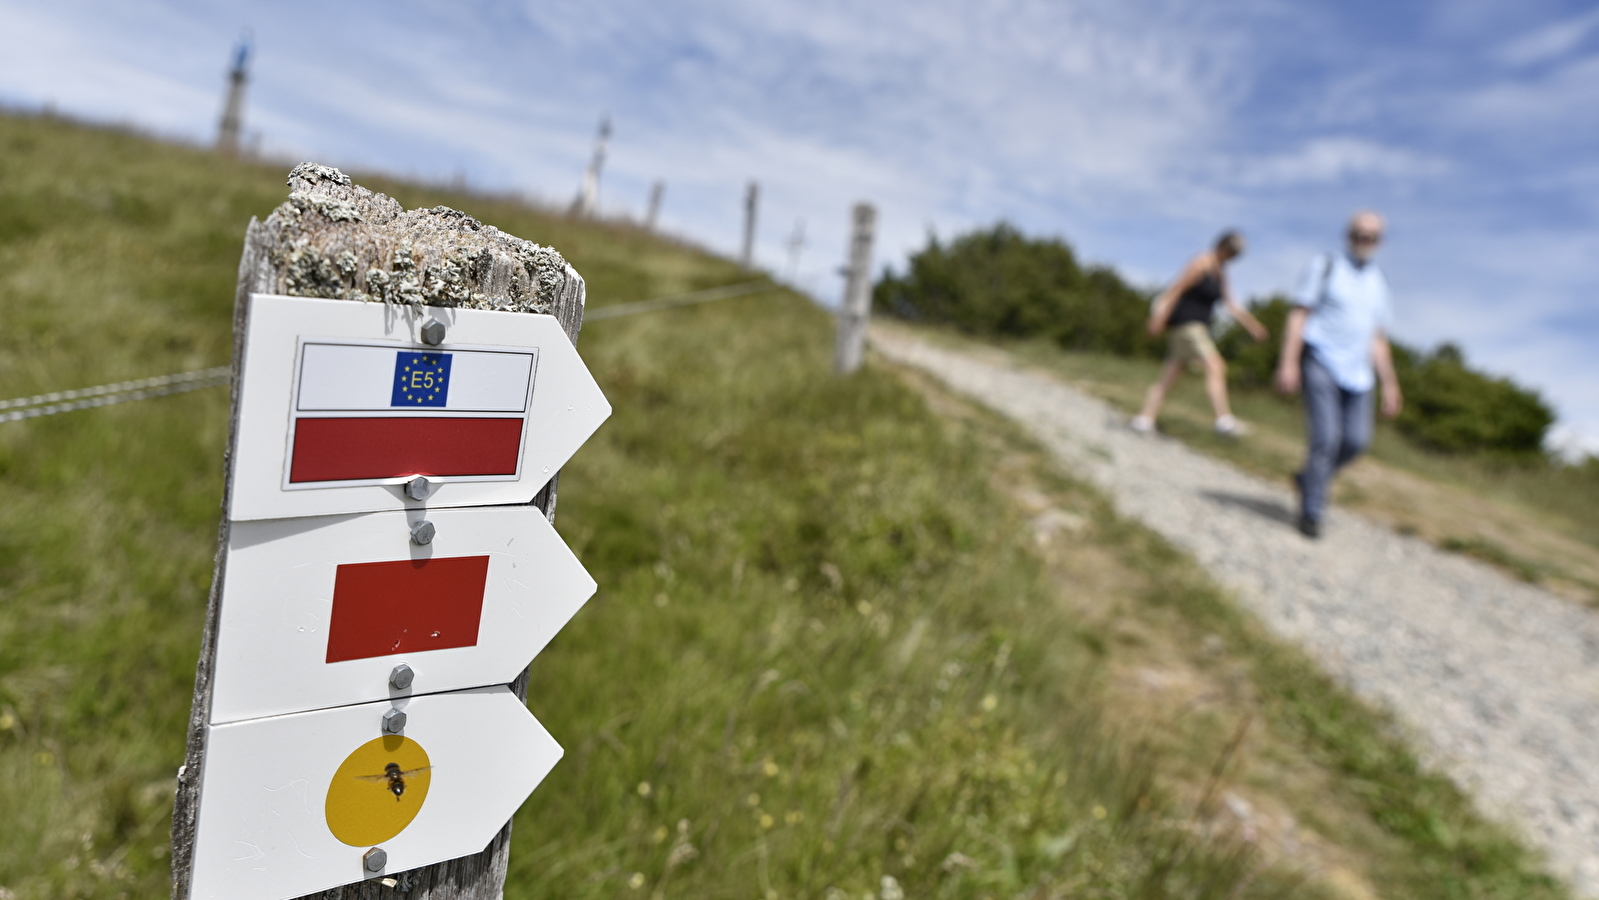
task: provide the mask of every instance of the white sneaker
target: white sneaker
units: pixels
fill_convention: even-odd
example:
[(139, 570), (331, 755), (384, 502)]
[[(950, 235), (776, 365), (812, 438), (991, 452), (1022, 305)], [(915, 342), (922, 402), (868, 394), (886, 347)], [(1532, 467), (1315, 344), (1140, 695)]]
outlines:
[(1219, 418), (1215, 421), (1214, 430), (1218, 435), (1232, 437), (1240, 437), (1248, 434), (1249, 430), (1247, 426), (1231, 414)]
[(1129, 422), (1129, 426), (1132, 431), (1141, 434), (1149, 434), (1153, 432), (1154, 428), (1154, 421), (1149, 417), (1142, 415), (1136, 415)]

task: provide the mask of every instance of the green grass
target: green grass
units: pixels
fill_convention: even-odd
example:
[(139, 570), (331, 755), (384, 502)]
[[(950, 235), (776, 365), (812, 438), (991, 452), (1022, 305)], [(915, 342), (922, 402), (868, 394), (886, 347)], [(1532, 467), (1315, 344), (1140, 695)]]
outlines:
[[(995, 442), (995, 427), (953, 424), (892, 373), (870, 368), (846, 380), (829, 374), (830, 321), (801, 297), (779, 293), (588, 325), (579, 345), (617, 412), (564, 472), (558, 526), (602, 589), (534, 664), (528, 704), (568, 753), (517, 816), (507, 897), (866, 897), (892, 877), (910, 897), (1314, 898), (1338, 893), (1212, 829), (1185, 801), (1178, 761), (1138, 735), (1105, 687), (1125, 643), (1060, 602), (1061, 585), (1032, 548), (1031, 521), (992, 480), (1003, 455), (1035, 451)], [(0, 836), (0, 886), (17, 898), (155, 897), (165, 893), (171, 790), (182, 747), (217, 522), (227, 397), (213, 390), (0, 426)], [(234, 273), (244, 224), (282, 199), (284, 172), (53, 120), (0, 118), (0, 398), (226, 363)], [(1448, 784), (1424, 775), (1377, 718), (1252, 627), (1193, 566), (1143, 530), (1116, 519), (1099, 497), (1085, 551), (1103, 552), (1134, 614), (1227, 635), (1255, 679), (1274, 682), (1264, 705), (1274, 740), (1328, 772), (1328, 792), (1300, 805), (1342, 810), (1354, 825), (1327, 824), (1386, 897), (1559, 897), (1522, 850), (1476, 819)], [(734, 265), (623, 227), (566, 221), (507, 203), (362, 178), (411, 206), (450, 202), (510, 232), (559, 247), (587, 278), (596, 305), (741, 280)], [(1207, 771), (1225, 757), (1205, 748), (1192, 761)]]

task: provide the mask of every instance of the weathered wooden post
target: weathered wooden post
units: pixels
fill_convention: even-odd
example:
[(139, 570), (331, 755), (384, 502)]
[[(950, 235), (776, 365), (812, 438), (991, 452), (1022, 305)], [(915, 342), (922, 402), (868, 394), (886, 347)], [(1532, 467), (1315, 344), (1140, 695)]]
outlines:
[(797, 278), (799, 260), (806, 243), (805, 232), (805, 221), (802, 217), (795, 220), (794, 228), (787, 242), (788, 256), (787, 277), (791, 283)]
[(664, 180), (655, 180), (652, 185), (649, 195), (644, 223), (645, 230), (653, 232), (656, 228), (665, 188)]
[(245, 92), (248, 82), (248, 64), (251, 47), (248, 33), (240, 39), (236, 47), (233, 62), (228, 74), (228, 84), (223, 113), (220, 120), (216, 147), (220, 152), (230, 155), (237, 155), (239, 151)]
[(751, 181), (748, 186), (745, 201), (745, 212), (742, 249), (740, 257), (740, 265), (747, 270), (753, 267), (759, 187), (757, 182)]
[[(300, 540), (302, 548), (307, 542), (330, 542), (338, 529), (375, 527), (365, 524), (387, 516), (401, 532), (398, 546), (411, 548), (410, 563), (401, 549), (398, 568), (430, 564), (429, 561), (451, 563), (454, 559), (434, 559), (433, 551), (450, 535), (470, 532), (469, 522), (482, 522), (483, 510), (500, 510), (492, 514), (517, 523), (537, 525), (551, 537), (544, 518), (553, 522), (559, 462), (542, 467), (542, 472), (523, 472), (524, 468), (534, 468), (529, 461), (529, 425), (541, 402), (545, 410), (555, 409), (549, 396), (537, 394), (530, 368), (526, 377), (525, 393), (496, 418), (475, 421), (509, 423), (508, 428), (521, 430), (521, 449), (514, 480), (533, 496), (531, 512), (527, 506), (473, 507), (472, 490), (507, 490), (505, 475), (491, 480), (493, 484), (429, 484), (426, 478), (412, 478), (401, 485), (395, 478), (369, 479), (367, 487), (345, 487), (356, 482), (331, 480), (333, 491), (300, 491), (292, 496), (287, 483), (298, 478), (282, 462), (285, 453), (299, 453), (299, 442), (286, 450), (280, 440), (267, 450), (278, 460), (273, 478), (255, 479), (254, 483), (234, 474), (248, 468), (251, 453), (259, 456), (262, 442), (241, 441), (241, 422), (255, 421), (248, 401), (241, 416), (241, 394), (254, 390), (243, 378), (248, 367), (261, 365), (260, 351), (254, 361), (246, 361), (246, 323), (263, 318), (270, 301), (296, 316), (307, 301), (290, 298), (324, 298), (316, 302), (333, 316), (349, 318), (352, 313), (365, 322), (378, 322), (398, 336), (395, 340), (350, 340), (342, 344), (315, 344), (331, 353), (344, 354), (345, 360), (388, 354), (387, 361), (373, 367), (383, 399), (377, 405), (356, 408), (374, 410), (352, 413), (356, 418), (292, 419), (302, 409), (308, 409), (312, 337), (300, 335), (299, 351), (294, 349), (295, 330), (288, 331), (287, 357), (296, 360), (292, 379), (297, 399), (291, 407), (287, 388), (277, 390), (279, 408), (290, 410), (290, 417), (305, 434), (306, 422), (379, 422), (379, 419), (359, 417), (389, 415), (383, 412), (394, 376), (382, 375), (384, 365), (398, 373), (397, 351), (401, 362), (418, 359), (439, 366), (439, 356), (452, 356), (457, 380), (452, 382), (452, 390), (465, 391), (460, 380), (471, 357), (495, 357), (480, 371), (505, 372), (506, 360), (528, 367), (535, 358), (540, 386), (549, 379), (563, 353), (570, 359), (564, 365), (571, 369), (575, 354), (548, 341), (521, 355), (529, 358), (528, 364), (511, 360), (512, 354), (487, 345), (512, 342), (468, 337), (485, 334), (481, 327), (473, 333), (470, 318), (492, 315), (468, 311), (495, 310), (494, 316), (507, 313), (547, 313), (559, 324), (530, 316), (525, 322), (548, 328), (556, 343), (575, 345), (584, 315), (584, 280), (553, 250), (483, 225), (462, 212), (444, 208), (405, 210), (392, 199), (355, 185), (337, 170), (313, 164), (300, 164), (290, 174), (288, 199), (264, 221), (251, 220), (240, 265), (235, 305), (235, 350), (233, 363), (233, 409), (225, 468), (229, 473), (224, 496), (224, 514), (195, 685), (185, 762), (179, 771), (172, 831), (173, 900), (188, 900), (196, 889), (196, 836), (205, 833), (201, 787), (207, 776), (208, 744), (218, 738), (214, 702), (218, 707), (231, 701), (225, 691), (241, 682), (236, 667), (231, 676), (227, 668), (236, 658), (224, 653), (225, 665), (219, 670), (219, 640), (225, 649), (231, 639), (237, 652), (237, 639), (224, 632), (221, 622), (230, 607), (223, 602), (225, 577), (230, 571), (230, 561), (246, 582), (271, 580), (249, 571), (249, 565), (259, 565), (260, 549), (253, 558), (239, 547), (259, 548), (273, 542), (252, 537), (248, 543), (230, 542), (230, 532), (237, 538), (252, 528), (290, 537), (274, 541)], [(380, 847), (362, 852), (364, 845), (389, 839), (349, 839), (335, 832), (342, 844), (331, 843), (339, 858), (336, 873), (348, 872), (347, 885), (304, 896), (321, 900), (367, 900), (367, 898), (392, 897), (397, 889), (412, 900), (483, 900), (502, 897), (511, 824), (506, 823), (481, 852), (391, 874), (382, 864), (389, 857)], [(401, 656), (385, 655), (389, 648), (353, 653), (377, 659), (359, 659), (353, 665), (367, 668), (358, 670), (347, 667), (340, 670), (347, 690), (353, 672), (364, 681), (357, 685), (362, 690), (374, 689), (382, 699), (375, 705), (388, 710), (390, 701), (396, 707), (381, 716), (384, 739), (406, 740), (404, 708), (407, 702), (422, 704), (431, 698), (426, 692), (439, 689), (443, 694), (430, 695), (441, 710), (443, 701), (458, 695), (449, 693), (457, 687), (434, 680), (433, 687), (422, 683), (422, 678), (446, 675), (443, 662), (425, 653), (413, 654), (412, 662), (418, 663), (415, 678), (419, 681), (412, 697), (412, 673), (410, 666), (395, 665), (391, 677), (389, 668)], [(326, 505), (325, 497), (341, 490), (366, 491), (382, 505), (364, 507), (369, 509), (394, 509), (360, 516), (324, 516), (317, 520), (276, 518), (303, 513), (239, 511), (260, 496), (279, 503), (305, 503), (308, 500)], [(550, 413), (550, 423), (562, 416), (588, 416), (573, 432), (585, 436), (610, 412), (595, 388), (576, 404), (588, 404), (588, 412), (567, 413), (571, 401), (561, 398), (559, 412)], [(460, 418), (441, 418), (452, 414), (444, 407), (443, 391), (414, 402), (441, 408), (422, 412), (437, 416), (427, 420), (436, 432), (440, 426), (436, 423), (461, 422)], [(299, 716), (342, 714), (353, 706), (324, 703), (329, 709), (320, 709), (317, 703), (296, 700), (287, 709), (306, 709)], [(287, 683), (289, 665), (245, 673), (244, 680)], [(491, 695), (511, 703), (503, 687), (480, 681), (469, 683), (488, 686), (458, 693), (473, 694), (477, 699)], [(445, 503), (430, 510), (425, 502), (430, 489), (441, 494), (453, 489), (464, 503)], [(264, 759), (293, 754), (297, 748), (280, 744), (262, 748)], [(527, 669), (508, 685), (515, 696), (525, 701)], [(379, 726), (372, 704), (361, 705), (362, 716), (371, 715), (371, 734), (359, 740), (379, 737)], [(246, 719), (240, 725), (294, 719), (296, 715), (269, 715), (267, 719)], [(422, 793), (416, 808), (426, 799), (426, 782), (411, 784), (412, 794)], [(214, 883), (209, 892), (213, 896), (246, 896), (244, 891), (218, 891)], [(330, 635), (321, 639), (326, 644), (328, 661), (333, 662), (334, 646)], [(368, 686), (364, 679), (381, 670), (383, 683)], [(504, 382), (475, 375), (480, 390), (484, 384), (503, 385)], [(325, 387), (344, 391), (349, 386), (328, 378)], [(314, 522), (315, 528), (295, 533), (297, 522)], [(498, 677), (499, 683), (530, 657), (522, 655), (505, 676)], [(292, 806), (311, 806), (312, 791)], [(327, 776), (339, 777), (331, 772), (321, 774), (321, 789), (329, 790)], [(415, 726), (423, 706), (412, 706), (411, 717)], [(521, 703), (513, 705), (519, 716), (531, 721)], [(322, 645), (310, 646), (320, 667)], [(586, 575), (570, 577), (581, 591)], [(425, 514), (438, 521), (437, 539), (433, 523), (420, 519)], [(523, 418), (516, 418), (515, 403), (523, 402)], [(398, 802), (406, 784), (402, 781), (393, 795)], [(254, 897), (271, 890), (253, 884)], [(449, 338), (439, 318), (449, 319)], [(481, 613), (486, 623), (491, 615), (486, 604)], [(271, 848), (254, 847), (257, 854), (274, 852)], [(326, 332), (312, 332), (318, 340), (326, 340)], [(477, 341), (453, 346), (448, 340)], [(392, 831), (397, 834), (408, 826), (404, 822)], [(457, 774), (470, 766), (455, 765)], [(392, 388), (398, 398), (404, 386)], [(438, 776), (434, 777), (434, 793), (438, 793)], [(297, 466), (296, 457), (288, 456), (291, 466)], [(331, 836), (324, 834), (319, 838), (328, 844)], [(299, 640), (292, 635), (274, 640)], [(384, 531), (383, 541), (395, 540)], [(567, 390), (568, 382), (560, 382), (560, 389)], [(229, 834), (226, 840), (244, 840)], [(209, 781), (206, 792), (217, 786)], [(337, 751), (338, 758), (344, 758), (344, 750)], [(446, 360), (442, 372), (450, 371)], [(299, 331), (313, 330), (295, 325)], [(320, 806), (310, 813), (321, 814)], [(327, 300), (348, 301), (328, 304)]]
[(608, 141), (611, 135), (611, 124), (609, 116), (603, 116), (601, 120), (593, 148), (590, 162), (586, 168), (578, 195), (575, 199), (571, 210), (573, 214), (585, 217), (598, 215), (601, 172), (605, 160)]
[(844, 271), (846, 280), (843, 298), (837, 317), (837, 338), (835, 362), (835, 371), (841, 374), (853, 373), (862, 362), (866, 332), (869, 321), (871, 297), (871, 250), (875, 225), (875, 208), (869, 204), (859, 203), (853, 208), (851, 237), (848, 251), (849, 261)]

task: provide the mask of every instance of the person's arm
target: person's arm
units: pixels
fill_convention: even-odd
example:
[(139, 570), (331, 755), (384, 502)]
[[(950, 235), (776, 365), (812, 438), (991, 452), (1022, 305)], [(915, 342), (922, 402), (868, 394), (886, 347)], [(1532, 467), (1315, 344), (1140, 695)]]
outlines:
[(1288, 396), (1297, 393), (1301, 386), (1301, 361), (1304, 345), (1304, 330), (1311, 308), (1319, 303), (1331, 270), (1331, 257), (1317, 255), (1302, 272), (1290, 297), (1292, 305), (1284, 327), (1283, 340), (1275, 381), (1278, 391)]
[(1371, 354), (1381, 393), (1380, 406), (1382, 414), (1385, 418), (1393, 418), (1399, 414), (1403, 407), (1402, 395), (1393, 364), (1391, 348), (1383, 332), (1377, 331), (1373, 338)]
[(1156, 337), (1164, 331), (1179, 297), (1202, 276), (1205, 270), (1204, 255), (1202, 254), (1190, 262), (1173, 282), (1159, 296), (1154, 305), (1147, 327), (1149, 334)]
[(1290, 311), (1284, 329), (1282, 350), (1276, 374), (1276, 387), (1282, 394), (1296, 394), (1300, 388), (1304, 325), (1309, 313), (1309, 308), (1295, 305)]
[(1239, 322), (1251, 335), (1256, 341), (1263, 341), (1269, 338), (1269, 332), (1248, 309), (1235, 301), (1229, 294), (1225, 299), (1226, 308), (1235, 320)]

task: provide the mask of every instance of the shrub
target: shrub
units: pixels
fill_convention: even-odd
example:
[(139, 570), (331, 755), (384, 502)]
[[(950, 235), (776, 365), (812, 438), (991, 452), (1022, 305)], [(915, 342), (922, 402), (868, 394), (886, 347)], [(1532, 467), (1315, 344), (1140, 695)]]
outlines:
[(1409, 437), (1429, 449), (1450, 453), (1478, 451), (1522, 456), (1541, 454), (1546, 432), (1556, 417), (1538, 394), (1503, 377), (1494, 377), (1469, 368), (1459, 347), (1445, 342), (1429, 354), (1395, 344), (1395, 365), (1407, 403), (1396, 424)]
[(903, 277), (887, 271), (874, 290), (874, 307), (901, 318), (947, 324), (973, 334), (1021, 337), (1046, 336), (1071, 349), (1144, 356), (1157, 355), (1159, 346), (1144, 333), (1150, 297), (1128, 285), (1112, 268), (1080, 265), (1072, 249), (1058, 238), (1030, 239), (1005, 222), (960, 236), (947, 246), (931, 235), (927, 248), (911, 256)]

